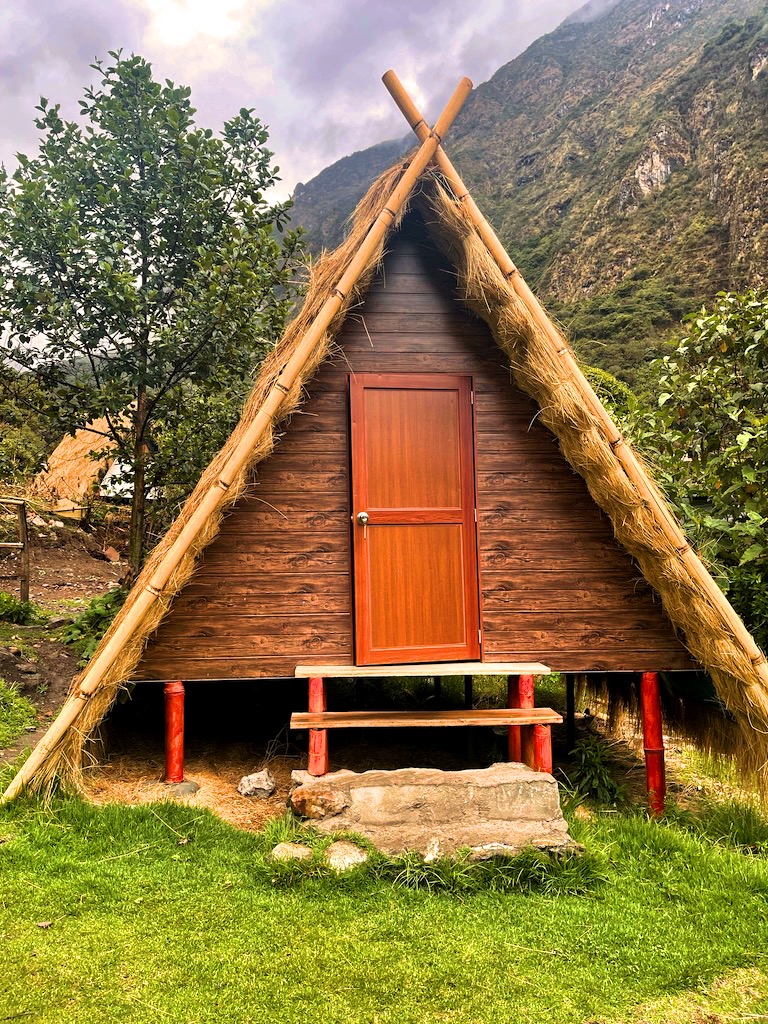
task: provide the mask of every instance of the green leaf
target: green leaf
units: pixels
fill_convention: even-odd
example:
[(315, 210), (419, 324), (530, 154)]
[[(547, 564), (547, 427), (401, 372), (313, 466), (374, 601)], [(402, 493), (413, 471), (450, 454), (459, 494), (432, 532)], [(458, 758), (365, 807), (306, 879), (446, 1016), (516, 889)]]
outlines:
[(750, 562), (754, 561), (762, 555), (766, 549), (765, 545), (760, 542), (753, 544), (743, 553), (739, 563), (739, 565), (744, 565)]

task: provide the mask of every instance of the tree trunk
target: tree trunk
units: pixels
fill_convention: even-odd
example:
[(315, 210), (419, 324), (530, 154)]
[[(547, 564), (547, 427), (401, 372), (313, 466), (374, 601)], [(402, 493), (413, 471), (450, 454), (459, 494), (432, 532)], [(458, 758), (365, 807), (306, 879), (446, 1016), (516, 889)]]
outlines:
[(134, 418), (135, 428), (133, 490), (129, 539), (129, 569), (127, 583), (132, 584), (138, 575), (141, 567), (144, 549), (144, 538), (146, 507), (146, 466), (148, 447), (146, 442), (147, 400), (146, 390), (142, 389), (137, 398), (137, 404)]

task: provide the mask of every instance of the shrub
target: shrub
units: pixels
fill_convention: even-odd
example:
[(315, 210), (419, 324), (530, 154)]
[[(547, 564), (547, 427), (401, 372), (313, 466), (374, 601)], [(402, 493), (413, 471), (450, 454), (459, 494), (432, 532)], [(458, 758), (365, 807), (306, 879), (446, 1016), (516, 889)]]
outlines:
[(28, 426), (15, 426), (2, 422), (0, 426), (0, 478), (9, 481), (23, 480), (31, 476), (41, 468), (47, 453), (47, 446), (45, 440)]
[(72, 646), (80, 656), (80, 666), (84, 665), (94, 652), (98, 644), (125, 600), (126, 592), (121, 589), (115, 589), (105, 595), (94, 598), (73, 622), (64, 628), (60, 634), (63, 641)]
[(578, 741), (571, 754), (573, 766), (566, 780), (575, 796), (590, 797), (603, 804), (614, 805), (623, 803), (626, 798), (625, 786), (616, 782), (608, 765), (609, 745), (606, 741), (595, 736), (589, 736)]
[(45, 616), (31, 601), (22, 601), (7, 593), (0, 590), (0, 620), (19, 625), (34, 625), (45, 621)]

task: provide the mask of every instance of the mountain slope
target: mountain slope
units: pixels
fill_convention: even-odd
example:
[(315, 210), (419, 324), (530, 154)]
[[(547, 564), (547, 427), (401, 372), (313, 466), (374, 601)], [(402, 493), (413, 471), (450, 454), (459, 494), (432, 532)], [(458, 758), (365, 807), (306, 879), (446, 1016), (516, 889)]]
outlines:
[[(446, 147), (477, 200), (530, 281), (566, 325), (583, 356), (633, 381), (661, 338), (684, 312), (723, 289), (765, 283), (768, 225), (768, 13), (763, 0), (624, 0), (591, 21), (575, 15), (475, 89), (453, 128)], [(296, 190), (294, 220), (307, 226), (312, 244), (333, 245), (340, 239), (343, 221), (376, 172), (411, 145), (409, 138), (347, 157)]]

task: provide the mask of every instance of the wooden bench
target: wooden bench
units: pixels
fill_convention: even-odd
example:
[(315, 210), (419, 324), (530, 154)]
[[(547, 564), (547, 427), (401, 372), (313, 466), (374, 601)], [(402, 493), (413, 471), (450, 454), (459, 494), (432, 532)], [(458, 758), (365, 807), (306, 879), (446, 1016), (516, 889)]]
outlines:
[(295, 678), (369, 678), (392, 677), (416, 677), (494, 675), (545, 675), (552, 674), (550, 668), (542, 663), (534, 662), (454, 662), (446, 663), (397, 664), (374, 666), (338, 665), (326, 664), (298, 665), (294, 672)]
[(434, 727), (457, 726), (520, 726), (560, 724), (563, 720), (561, 715), (549, 708), (518, 709), (513, 707), (500, 709), (435, 711), (381, 712), (296, 712), (291, 715), (290, 727), (296, 729), (318, 729), (372, 727)]
[[(309, 678), (309, 711), (293, 713), (290, 723), (291, 729), (309, 729), (309, 773), (320, 777), (329, 771), (327, 730), (336, 728), (482, 726), (506, 726), (508, 730), (509, 761), (523, 761), (536, 771), (552, 772), (551, 725), (562, 723), (562, 717), (550, 708), (534, 708), (534, 675), (550, 674), (549, 667), (538, 663), (470, 663), (466, 662), (397, 666), (298, 666), (295, 671), (297, 677)], [(326, 701), (326, 677), (371, 677), (390, 676), (432, 676), (465, 675), (465, 710), (443, 711), (377, 711), (328, 712)], [(507, 708), (476, 710), (472, 709), (471, 688), (472, 677), (477, 674), (507, 675), (508, 679)]]

